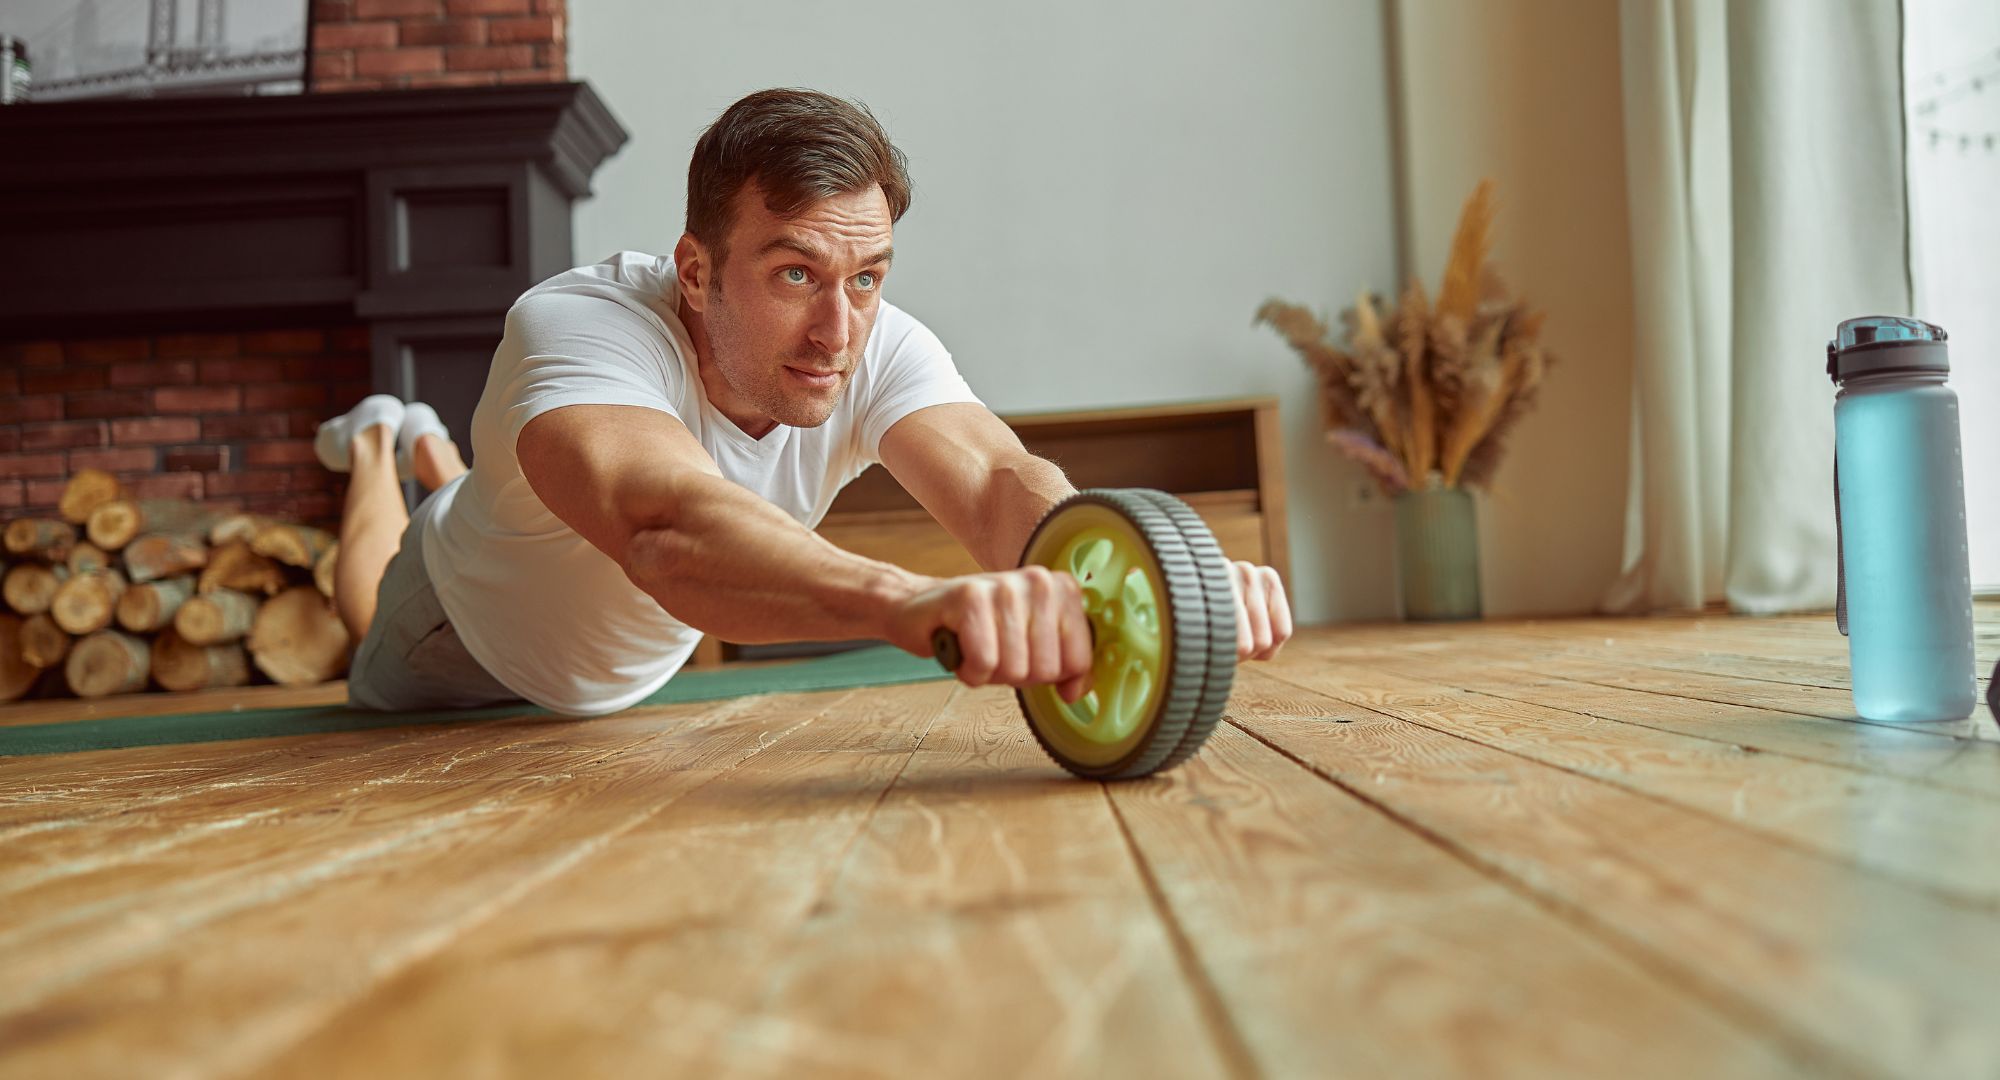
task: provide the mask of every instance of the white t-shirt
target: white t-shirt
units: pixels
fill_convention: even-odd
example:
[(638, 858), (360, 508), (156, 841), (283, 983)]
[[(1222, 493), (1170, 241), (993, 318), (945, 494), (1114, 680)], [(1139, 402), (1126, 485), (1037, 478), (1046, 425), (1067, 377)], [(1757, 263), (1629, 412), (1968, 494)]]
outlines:
[(673, 415), (690, 430), (729, 480), (748, 488), (810, 528), (818, 525), (839, 490), (877, 460), (881, 436), (905, 415), (931, 405), (977, 401), (937, 337), (906, 313), (884, 301), (845, 394), (827, 422), (816, 428), (778, 427), (754, 440), (709, 404), (699, 378), (695, 350), (676, 313), (677, 287), (671, 258), (624, 251), (603, 262), (562, 273), (526, 292), (512, 307), (471, 427), (475, 468), (430, 496), (418, 510), (425, 564), (442, 606), (470, 654), (501, 682), (527, 700), (563, 714), (594, 715), (623, 709), (659, 689), (685, 662), (701, 637), (628, 579), (621, 567), (551, 513), (526, 483), (514, 449), (519, 432), (532, 418), (561, 406), (590, 404), (642, 406)]

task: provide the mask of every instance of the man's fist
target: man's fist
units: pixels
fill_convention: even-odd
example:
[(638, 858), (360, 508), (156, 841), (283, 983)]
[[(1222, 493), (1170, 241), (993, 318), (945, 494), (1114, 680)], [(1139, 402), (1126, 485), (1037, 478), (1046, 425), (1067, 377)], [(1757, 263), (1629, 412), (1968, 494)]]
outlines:
[[(932, 634), (940, 628), (955, 632), (963, 659), (954, 674), (968, 686), (1054, 684), (1065, 701), (1074, 702), (1087, 693), (1092, 663), (1092, 637), (1078, 582), (1071, 574), (1033, 567), (945, 579), (902, 604), (893, 617), (890, 641), (916, 655), (930, 655)], [(1236, 604), (1237, 659), (1271, 659), (1294, 632), (1283, 583), (1274, 569), (1238, 560), (1230, 565)]]
[(963, 659), (955, 675), (972, 687), (994, 684), (1021, 686), (1053, 684), (1066, 702), (1075, 702), (1087, 692), (1092, 660), (1091, 630), (1084, 611), (1081, 588), (1073, 576), (1036, 565), (1013, 570), (950, 578), (910, 599), (893, 617), (891, 641), (908, 652), (929, 656), (932, 632), (944, 627), (956, 633)]
[(1236, 561), (1231, 564), (1231, 575), (1236, 595), (1237, 655), (1239, 660), (1249, 659), (1264, 660), (1273, 658), (1281, 646), (1293, 635), (1293, 624), (1283, 584), (1276, 570), (1244, 561)]

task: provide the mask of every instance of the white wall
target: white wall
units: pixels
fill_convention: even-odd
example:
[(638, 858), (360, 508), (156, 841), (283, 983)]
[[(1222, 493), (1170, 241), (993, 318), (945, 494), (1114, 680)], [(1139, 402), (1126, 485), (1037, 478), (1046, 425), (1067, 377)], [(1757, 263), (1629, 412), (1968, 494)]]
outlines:
[(1481, 500), (1482, 581), (1488, 614), (1573, 613), (1592, 611), (1619, 571), (1629, 455), (1632, 310), (1617, 4), (1602, 0), (1395, 0), (1406, 156), (1404, 195), (1409, 259), (1435, 293), (1462, 203), (1482, 175), (1495, 178), (1500, 205), (1494, 235), (1494, 259), (1512, 288), (1549, 312), (1545, 339), (1560, 361), (1545, 383), (1538, 410), (1517, 427), (1490, 498)]
[(597, 176), (597, 196), (578, 208), (576, 257), (592, 261), (620, 248), (667, 252), (681, 231), (687, 156), (699, 131), (736, 97), (767, 85), (807, 86), (866, 101), (910, 159), (917, 198), (897, 231), (897, 267), (887, 295), (940, 333), (976, 390), (998, 411), (1068, 409), (1255, 394), (1284, 396), (1295, 603), (1307, 621), (1394, 615), (1390, 519), (1380, 501), (1356, 503), (1359, 475), (1321, 444), (1310, 378), (1276, 336), (1249, 326), (1256, 305), (1273, 293), (1336, 310), (1359, 288), (1393, 285), (1394, 235), (1383, 31), (1377, 0), (1289, 0), (967, 4), (922, 0), (864, 0), (839, 6), (802, 0), (667, 5), (645, 0), (570, 0), (571, 76), (591, 82), (634, 138)]

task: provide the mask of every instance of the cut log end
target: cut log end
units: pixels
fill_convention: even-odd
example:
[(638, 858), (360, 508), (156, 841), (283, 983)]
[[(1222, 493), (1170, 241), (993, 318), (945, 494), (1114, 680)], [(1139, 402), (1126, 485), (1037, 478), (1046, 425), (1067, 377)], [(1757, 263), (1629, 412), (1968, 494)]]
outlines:
[(242, 686), (250, 681), (249, 659), (240, 642), (213, 646), (199, 646), (186, 642), (171, 628), (154, 637), (152, 648), (152, 673), (154, 681), (167, 690), (181, 692), (212, 688)]
[(350, 636), (328, 600), (313, 586), (294, 586), (264, 604), (258, 613), (248, 644), (256, 666), (277, 683), (292, 686), (313, 685), (337, 678), (347, 669), (351, 646)]
[(70, 576), (67, 567), (28, 563), (11, 567), (0, 582), (0, 594), (10, 610), (21, 615), (37, 615), (48, 611), (59, 588)]
[(150, 670), (150, 649), (141, 639), (114, 630), (103, 630), (77, 641), (71, 650), (64, 667), (64, 675), (72, 691), (81, 697), (91, 698), (138, 691), (145, 688)]
[(95, 468), (84, 468), (73, 474), (66, 485), (58, 505), (58, 513), (64, 521), (77, 526), (85, 526), (90, 515), (98, 507), (122, 497), (123, 491), (119, 481), (109, 473)]
[(108, 570), (95, 573), (75, 575), (61, 585), (56, 592), (49, 610), (58, 626), (68, 633), (79, 636), (90, 634), (110, 626), (115, 615), (117, 603), (127, 588), (127, 581), (119, 571)]
[(86, 520), (85, 531), (90, 542), (107, 552), (120, 550), (138, 534), (139, 510), (136, 502), (119, 498), (94, 508)]
[(191, 597), (181, 604), (173, 619), (174, 630), (190, 644), (204, 646), (216, 645), (239, 640), (248, 635), (254, 625), (259, 605), (256, 597), (231, 590), (218, 590), (210, 594)]
[(20, 650), (22, 659), (30, 665), (39, 669), (52, 668), (62, 663), (71, 648), (72, 637), (58, 626), (51, 615), (44, 613), (28, 617), (22, 621), (20, 632)]

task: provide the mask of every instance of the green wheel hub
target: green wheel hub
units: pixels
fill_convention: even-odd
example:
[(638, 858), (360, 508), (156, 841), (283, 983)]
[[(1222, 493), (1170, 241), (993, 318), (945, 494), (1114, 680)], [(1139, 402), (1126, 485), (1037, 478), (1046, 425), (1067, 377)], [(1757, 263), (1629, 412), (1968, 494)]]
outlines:
[(1094, 632), (1091, 689), (1075, 703), (1065, 703), (1052, 686), (1037, 686), (1026, 691), (1034, 711), (1051, 720), (1049, 735), (1080, 760), (1096, 759), (1128, 744), (1158, 707), (1163, 681), (1165, 623), (1158, 562), (1132, 525), (1104, 508), (1091, 507), (1069, 512), (1048, 531), (1041, 551), (1032, 550), (1028, 561), (1071, 573), (1082, 587), (1084, 607)]

